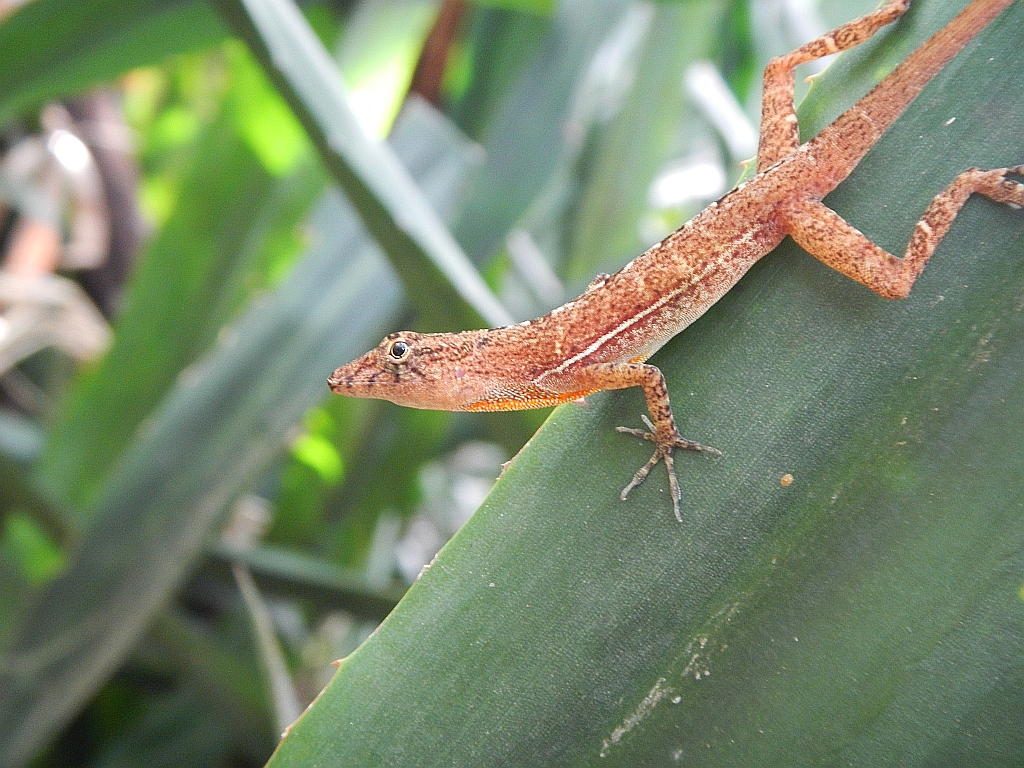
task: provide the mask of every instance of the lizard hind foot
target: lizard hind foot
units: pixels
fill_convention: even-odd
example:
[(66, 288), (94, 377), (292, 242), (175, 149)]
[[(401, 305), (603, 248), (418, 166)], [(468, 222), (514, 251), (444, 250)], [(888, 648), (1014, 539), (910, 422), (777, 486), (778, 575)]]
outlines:
[(641, 467), (620, 494), (620, 499), (625, 501), (632, 490), (645, 481), (651, 471), (659, 461), (664, 461), (667, 470), (675, 518), (681, 523), (683, 522), (679, 505), (681, 491), (675, 474), (673, 454), (674, 449), (696, 450), (722, 456), (720, 451), (712, 447), (688, 440), (676, 434), (667, 439), (660, 437), (651, 421), (645, 415), (641, 417), (651, 431), (617, 426), (617, 431), (656, 443), (655, 452), (645, 465)]

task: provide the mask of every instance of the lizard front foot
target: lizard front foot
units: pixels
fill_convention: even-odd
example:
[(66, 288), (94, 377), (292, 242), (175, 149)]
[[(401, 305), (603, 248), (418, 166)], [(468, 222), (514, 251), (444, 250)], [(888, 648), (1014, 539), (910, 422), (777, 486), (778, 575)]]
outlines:
[(674, 470), (673, 450), (678, 449), (700, 451), (722, 456), (720, 451), (712, 447), (682, 438), (677, 432), (667, 437), (661, 436), (646, 415), (640, 416), (651, 431), (617, 426), (617, 431), (629, 434), (655, 443), (656, 449), (650, 460), (636, 472), (633, 478), (620, 494), (620, 499), (626, 500), (630, 491), (645, 481), (651, 470), (660, 460), (664, 461), (668, 474), (674, 513), (677, 520), (683, 522), (679, 506), (681, 492)]

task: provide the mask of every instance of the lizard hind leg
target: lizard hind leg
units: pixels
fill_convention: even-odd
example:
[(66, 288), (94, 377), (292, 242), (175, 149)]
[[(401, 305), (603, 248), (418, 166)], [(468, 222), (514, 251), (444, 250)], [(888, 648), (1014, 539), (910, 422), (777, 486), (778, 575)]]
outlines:
[(915, 227), (903, 258), (898, 258), (876, 245), (836, 213), (817, 200), (795, 199), (784, 207), (783, 213), (789, 233), (802, 248), (827, 265), (889, 299), (905, 298), (970, 195), (979, 194), (1014, 208), (1024, 208), (1024, 185), (1006, 177), (1010, 175), (1024, 176), (1024, 165), (987, 171), (970, 169), (958, 175), (951, 185), (935, 197)]
[(757, 161), (757, 172), (762, 171), (787, 155), (799, 146), (799, 130), (794, 102), (795, 82), (794, 70), (796, 66), (851, 48), (867, 40), (882, 27), (894, 21), (908, 9), (911, 0), (890, 0), (881, 7), (843, 25), (787, 54), (772, 59), (765, 68), (763, 78), (762, 115)]

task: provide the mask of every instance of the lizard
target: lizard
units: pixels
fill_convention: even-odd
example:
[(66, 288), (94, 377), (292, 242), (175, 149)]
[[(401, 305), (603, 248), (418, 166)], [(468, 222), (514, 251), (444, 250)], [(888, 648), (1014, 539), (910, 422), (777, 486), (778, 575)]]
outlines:
[(428, 334), (405, 331), (389, 334), (375, 349), (334, 371), (327, 381), (332, 392), (348, 396), (385, 399), (404, 406), (449, 411), (503, 411), (544, 407), (578, 400), (594, 392), (641, 386), (650, 416), (641, 416), (649, 429), (616, 428), (655, 444), (654, 454), (621, 491), (621, 500), (642, 483), (660, 460), (666, 464), (675, 519), (682, 521), (673, 452), (680, 449), (720, 454), (716, 449), (682, 437), (676, 426), (663, 373), (645, 360), (719, 301), (753, 265), (788, 236), (820, 261), (888, 299), (905, 298), (967, 199), (974, 193), (1016, 208), (1024, 207), (1024, 185), (1008, 176), (1024, 174), (1024, 165), (990, 170), (967, 169), (933, 199), (917, 223), (902, 259), (885, 251), (820, 201), (843, 181), (935, 75), (1014, 0), (975, 0), (813, 139), (801, 144), (794, 100), (795, 66), (856, 46), (907, 11), (911, 0), (888, 0), (881, 7), (769, 62), (763, 74), (762, 119), (755, 174), (613, 275), (599, 274), (580, 296), (536, 319), (494, 329)]

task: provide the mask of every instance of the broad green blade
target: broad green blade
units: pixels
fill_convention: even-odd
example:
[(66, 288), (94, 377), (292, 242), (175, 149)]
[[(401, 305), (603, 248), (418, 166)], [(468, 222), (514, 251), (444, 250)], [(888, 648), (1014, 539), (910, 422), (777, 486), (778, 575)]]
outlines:
[(171, 54), (200, 49), (224, 38), (226, 30), (213, 9), (205, 2), (182, 0), (93, 0), (69, 3), (65, 0), (34, 0), (0, 23), (0, 123), (27, 107), (80, 91), (95, 84), (110, 80), (133, 68), (158, 63)]
[[(1023, 751), (1019, 714), (1024, 706), (1024, 344), (1024, 213), (977, 198), (970, 201), (907, 301), (887, 302), (786, 244), (750, 273), (735, 290), (652, 360), (666, 372), (683, 434), (721, 448), (725, 456), (678, 455), (685, 523), (674, 521), (662, 467), (624, 503), (617, 494), (650, 450), (613, 430), (616, 425), (638, 426), (644, 403), (638, 391), (602, 394), (586, 409), (563, 406), (512, 464), (483, 507), (449, 544), (373, 637), (343, 662), (334, 680), (282, 741), (271, 766), (488, 765), (894, 766), (1015, 764)], [(1019, 43), (1024, 7), (1016, 3), (941, 74), (828, 202), (880, 244), (900, 254), (928, 200), (968, 166), (995, 167), (1024, 162), (1024, 52)], [(906, 19), (817, 82), (805, 116), (852, 104), (870, 84), (958, 10), (940, 2), (917, 2)]]
[[(225, 508), (267, 471), (305, 411), (327, 394), (326, 379), (337, 360), (351, 359), (376, 341), (399, 309), (400, 284), (352, 210), (333, 193), (320, 203), (310, 222), (312, 248), (278, 289), (248, 308), (236, 324), (223, 332), (219, 346), (177, 380), (109, 481), (68, 569), (41, 591), (0, 663), (0, 764), (15, 766), (25, 762), (65, 723), (129, 651), (207, 541)], [(434, 114), (414, 108), (396, 130), (395, 151), (414, 168), (427, 196), (443, 208), (473, 157), (472, 147)]]
[(352, 111), (337, 68), (291, 0), (217, 0), (223, 14), (252, 49), (296, 113), (320, 151), (322, 159), (408, 286), (418, 286), (410, 295), (426, 326), (435, 328), (450, 321), (451, 308), (465, 305), (459, 322), (471, 327), (508, 324), (512, 321), (406, 171), (387, 147), (366, 136)]

